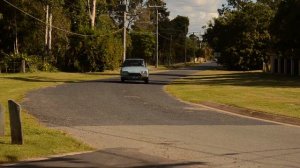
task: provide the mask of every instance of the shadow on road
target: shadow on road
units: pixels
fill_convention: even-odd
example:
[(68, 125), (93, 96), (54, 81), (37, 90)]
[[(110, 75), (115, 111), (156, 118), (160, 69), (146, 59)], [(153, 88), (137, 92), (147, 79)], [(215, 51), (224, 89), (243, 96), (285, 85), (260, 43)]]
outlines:
[(3, 167), (12, 168), (10, 167), (19, 168), (53, 168), (70, 167), (74, 168), (78, 167), (93, 168), (104, 168), (108, 167), (129, 168), (162, 168), (190, 166), (196, 166), (205, 165), (208, 163), (202, 162), (197, 162), (191, 161), (183, 162), (179, 162), (167, 160), (163, 158), (148, 155), (126, 149), (106, 149), (108, 150), (99, 151), (83, 154), (73, 155), (69, 156), (61, 157), (50, 158), (45, 160), (35, 161), (22, 162), (15, 164), (7, 165), (3, 165)]

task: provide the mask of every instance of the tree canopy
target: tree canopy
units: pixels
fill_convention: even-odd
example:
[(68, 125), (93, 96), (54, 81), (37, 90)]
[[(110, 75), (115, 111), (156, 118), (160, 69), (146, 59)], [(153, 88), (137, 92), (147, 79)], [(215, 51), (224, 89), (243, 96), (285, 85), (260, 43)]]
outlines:
[[(169, 19), (169, 13), (166, 4), (163, 0), (80, 0), (76, 1), (66, 0), (24, 0), (20, 1), (16, 0), (4, 0), (0, 2), (0, 69), (3, 64), (7, 67), (9, 62), (11, 62), (15, 59), (25, 59), (29, 62), (39, 62), (38, 69), (47, 70), (49, 66), (66, 71), (99, 71), (118, 68), (122, 61), (123, 46), (122, 41), (123, 35), (122, 30), (124, 26), (123, 13), (127, 12), (126, 28), (128, 33), (127, 40), (127, 56), (132, 57), (142, 57), (146, 59), (150, 62), (154, 62), (155, 50), (156, 8), (152, 6), (158, 6), (159, 38), (160, 62), (165, 62), (164, 59), (169, 55), (170, 45), (174, 58), (174, 62), (178, 62), (183, 60), (183, 48), (187, 33), (188, 22), (188, 18), (179, 16), (172, 20)], [(170, 39), (171, 34), (173, 39)]]
[(249, 70), (258, 69), (262, 69), (262, 63), (268, 61), (267, 53), (271, 50), (280, 51), (284, 53), (288, 52), (291, 53), (292, 51), (295, 56), (299, 48), (299, 32), (296, 25), (299, 25), (299, 14), (300, 8), (298, 0), (258, 0), (255, 2), (248, 0), (228, 0), (228, 5), (223, 5), (223, 8), (219, 10), (220, 16), (209, 23), (207, 31), (204, 36), (204, 40), (217, 52), (221, 54), (220, 58), (218, 58), (219, 63), (230, 69)]
[(275, 46), (273, 47), (279, 49), (280, 53), (285, 56), (300, 57), (300, 34), (299, 30), (300, 20), (300, 1), (298, 0), (283, 0), (279, 5), (278, 10), (272, 22), (270, 27), (271, 33), (273, 35)]

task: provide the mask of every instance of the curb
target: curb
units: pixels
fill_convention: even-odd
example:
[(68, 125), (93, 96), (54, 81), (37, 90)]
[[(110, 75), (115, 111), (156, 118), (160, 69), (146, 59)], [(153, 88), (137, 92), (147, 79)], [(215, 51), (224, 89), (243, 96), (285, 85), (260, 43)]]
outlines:
[(9, 163), (8, 161), (8, 163), (4, 163), (0, 164), (0, 167), (5, 166), (5, 167), (10, 166), (15, 166), (15, 165), (24, 163), (33, 162), (43, 161), (55, 158), (64, 157), (75, 155), (86, 154), (91, 153), (96, 151), (85, 151), (83, 152), (75, 152), (63, 154), (59, 154), (55, 155), (37, 158), (26, 159), (14, 162)]
[(166, 91), (166, 84), (163, 88), (163, 90), (166, 94), (180, 102), (190, 105), (195, 106), (206, 108), (217, 111), (217, 112), (224, 113), (241, 117), (259, 120), (267, 122), (271, 122), (277, 124), (283, 125), (290, 126), (300, 127), (300, 118), (290, 117), (282, 115), (273, 114), (259, 111), (257, 111), (245, 108), (237, 107), (211, 102), (192, 103), (192, 102), (182, 100)]
[[(280, 124), (295, 126), (300, 126), (300, 119), (298, 118), (285, 116), (283, 115), (274, 114), (258, 111), (244, 108), (236, 107), (231, 106), (217, 103), (209, 102), (201, 102), (203, 103), (195, 104), (201, 106), (219, 110), (229, 113), (231, 113), (242, 116), (247, 117), (263, 120)], [(193, 103), (192, 103), (192, 104), (196, 105)]]

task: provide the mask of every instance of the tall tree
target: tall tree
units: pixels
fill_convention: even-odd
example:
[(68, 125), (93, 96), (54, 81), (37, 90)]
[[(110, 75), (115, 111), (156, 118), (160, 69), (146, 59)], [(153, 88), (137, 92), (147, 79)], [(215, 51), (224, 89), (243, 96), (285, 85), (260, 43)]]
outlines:
[(299, 30), (300, 20), (300, 1), (298, 0), (283, 0), (280, 4), (278, 10), (270, 27), (273, 36), (275, 41), (275, 49), (279, 49), (279, 50), (282, 54), (283, 55), (288, 57), (292, 56), (293, 57), (300, 57), (300, 34)]
[(224, 15), (214, 20), (214, 23), (210, 24), (204, 37), (204, 38), (216, 52), (221, 52), (221, 57), (218, 62), (230, 69), (241, 69), (245, 70), (256, 69), (260, 69), (262, 65), (262, 62), (266, 60), (266, 53), (269, 46), (271, 42), (271, 38), (270, 34), (268, 30), (272, 17), (273, 19), (274, 11), (270, 7), (261, 3), (257, 3), (249, 2), (244, 5), (242, 9), (225, 13)]

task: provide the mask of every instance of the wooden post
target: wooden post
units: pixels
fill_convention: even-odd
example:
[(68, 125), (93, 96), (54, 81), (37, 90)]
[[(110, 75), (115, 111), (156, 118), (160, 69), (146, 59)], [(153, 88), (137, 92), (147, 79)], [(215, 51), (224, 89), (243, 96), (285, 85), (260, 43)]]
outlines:
[(22, 145), (23, 143), (22, 127), (21, 122), (21, 115), (20, 117), (21, 110), (21, 106), (13, 101), (14, 100), (10, 100), (8, 101), (9, 111), (10, 120), (11, 134), (11, 138), (12, 144), (17, 144)]
[(22, 60), (21, 65), (21, 73), (26, 73), (26, 69), (25, 60)]
[(5, 134), (5, 124), (4, 113), (4, 109), (0, 103), (0, 136), (4, 136)]

